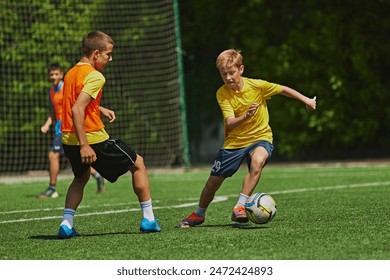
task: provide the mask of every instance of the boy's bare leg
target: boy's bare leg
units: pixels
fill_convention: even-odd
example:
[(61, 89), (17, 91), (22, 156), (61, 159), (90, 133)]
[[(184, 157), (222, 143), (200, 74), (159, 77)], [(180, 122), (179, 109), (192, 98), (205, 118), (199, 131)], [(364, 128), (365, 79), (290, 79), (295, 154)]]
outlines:
[(157, 220), (154, 216), (151, 195), (150, 186), (146, 168), (142, 157), (138, 155), (135, 163), (131, 166), (130, 170), (132, 174), (133, 189), (137, 196), (140, 203), (141, 208), (143, 216), (140, 226), (140, 231), (148, 233), (151, 232), (158, 232), (162, 230), (157, 223)]
[(203, 208), (207, 208), (214, 198), (215, 194), (222, 184), (225, 179), (225, 177), (219, 176), (210, 176), (205, 185), (202, 191), (199, 202), (199, 207)]
[(261, 176), (262, 170), (268, 157), (268, 153), (263, 147), (259, 147), (255, 149), (251, 155), (251, 163), (250, 170), (247, 174), (244, 180), (242, 188), (242, 193), (248, 196), (250, 196), (256, 187), (258, 182), (259, 182)]
[(57, 182), (57, 180), (60, 170), (60, 153), (52, 151), (51, 150), (48, 154), (49, 162), (49, 179), (50, 185), (55, 186)]
[(151, 199), (150, 186), (147, 174), (147, 171), (142, 157), (138, 155), (136, 160), (133, 166), (131, 166), (130, 170), (132, 174), (132, 179), (134, 192), (135, 192), (139, 200), (139, 202), (143, 202)]
[(188, 217), (181, 221), (177, 227), (182, 228), (187, 228), (199, 225), (203, 223), (205, 219), (205, 213), (207, 208), (214, 198), (215, 194), (222, 184), (226, 177), (218, 176), (210, 176), (207, 181), (202, 191), (199, 201), (198, 207), (195, 212), (191, 213)]
[(43, 192), (35, 196), (39, 199), (48, 198), (56, 198), (60, 195), (56, 192), (56, 186), (57, 180), (60, 170), (60, 153), (58, 152), (53, 151), (49, 151), (48, 155), (49, 163), (49, 185), (47, 189)]
[(81, 202), (83, 197), (84, 188), (89, 179), (90, 175), (90, 170), (88, 169), (83, 175), (82, 177), (78, 178), (74, 178), (68, 190), (66, 198), (65, 207), (71, 209), (76, 210)]

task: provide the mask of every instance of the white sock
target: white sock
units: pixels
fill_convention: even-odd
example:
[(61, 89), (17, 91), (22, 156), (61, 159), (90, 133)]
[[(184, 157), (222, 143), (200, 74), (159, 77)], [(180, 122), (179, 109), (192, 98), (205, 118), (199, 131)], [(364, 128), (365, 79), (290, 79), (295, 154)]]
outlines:
[(94, 178), (96, 178), (97, 179), (101, 177), (100, 173), (99, 173), (96, 171), (94, 175), (93, 174)]
[(240, 205), (245, 207), (245, 205), (249, 196), (246, 195), (242, 193), (240, 193), (240, 195), (236, 205), (234, 206), (236, 207)]
[(152, 222), (154, 221), (154, 217), (152, 204), (152, 200), (150, 198), (148, 201), (140, 202), (141, 209), (143, 213), (143, 217), (147, 219)]
[(69, 228), (73, 228), (73, 219), (75, 214), (75, 210), (69, 208), (65, 208), (64, 211), (63, 221), (62, 221), (61, 225), (65, 225)]
[(195, 212), (195, 214), (199, 217), (204, 217), (207, 210), (207, 206), (206, 208), (202, 208), (198, 206)]

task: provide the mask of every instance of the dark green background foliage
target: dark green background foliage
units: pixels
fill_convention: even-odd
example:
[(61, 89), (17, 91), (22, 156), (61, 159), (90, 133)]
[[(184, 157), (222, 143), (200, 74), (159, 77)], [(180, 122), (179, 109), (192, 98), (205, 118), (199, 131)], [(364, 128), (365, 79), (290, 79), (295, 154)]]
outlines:
[[(102, 30), (111, 36), (115, 42), (114, 61), (104, 73), (107, 81), (104, 91), (108, 93), (102, 100), (103, 105), (115, 110), (117, 118), (115, 126), (105, 127), (113, 137), (118, 137), (130, 143), (153, 166), (168, 166), (181, 154), (183, 149), (178, 92), (177, 71), (177, 55), (172, 1), (162, 1), (158, 4), (154, 1), (60, 1), (40, 0), (30, 1), (24, 0), (13, 3), (4, 1), (0, 1), (0, 16), (1, 20), (0, 43), (1, 78), (0, 93), (1, 110), (0, 127), (0, 154), (7, 158), (5, 162), (13, 161), (12, 167), (19, 171), (42, 167), (33, 167), (33, 162), (46, 158), (47, 148), (50, 144), (47, 135), (39, 134), (39, 128), (48, 116), (48, 97), (45, 93), (50, 85), (47, 79), (47, 66), (53, 62), (59, 62), (66, 73), (81, 57), (81, 40), (91, 30)], [(38, 156), (36, 151), (37, 147), (41, 147)]]
[(183, 44), (186, 54), (186, 89), (190, 127), (190, 139), (194, 140), (202, 134), (201, 124), (222, 121), (220, 110), (215, 99), (216, 89), (223, 83), (215, 66), (215, 59), (222, 50), (229, 48), (241, 49), (244, 56), (245, 76), (259, 78), (289, 86), (310, 97), (317, 96), (317, 111), (308, 113), (303, 105), (296, 101), (277, 96), (269, 101), (270, 118), (276, 146), (275, 157), (306, 160), (377, 157), (388, 156), (390, 139), (390, 110), (389, 79), (385, 69), (389, 66), (390, 48), (389, 34), (390, 26), (390, 1), (380, 0), (369, 1), (357, 0), (336, 1), (322, 0), (278, 1), (264, 0), (227, 1), (222, 0), (208, 1), (181, 1), (181, 9)]
[[(36, 141), (44, 143), (44, 135), (39, 138), (35, 137), (38, 128), (48, 116), (48, 96), (41, 92), (47, 92), (48, 86), (46, 69), (48, 65), (54, 61), (58, 62), (67, 70), (77, 59), (80, 55), (80, 42), (90, 24), (89, 20), (94, 15), (88, 1), (34, 1), (0, 1), (0, 12), (1, 27), (0, 36), (0, 55), (1, 67), (6, 70), (1, 72), (0, 95), (1, 112), (0, 123), (0, 153), (4, 156), (8, 155), (14, 160), (23, 159), (17, 169), (24, 169), (23, 165), (29, 166), (29, 162), (36, 159), (29, 157), (30, 151), (20, 151), (17, 147), (32, 147), (37, 146)], [(11, 153), (5, 153), (6, 147), (15, 147)], [(42, 155), (44, 159), (47, 149), (45, 145)], [(37, 105), (45, 103), (44, 107)]]
[[(390, 151), (390, 110), (389, 79), (385, 75), (389, 62), (390, 1), (380, 0), (367, 1), (357, 0), (336, 1), (322, 0), (278, 1), (262, 0), (229, 1), (223, 0), (179, 0), (180, 11), (189, 138), (193, 163), (197, 160), (198, 148), (206, 125), (222, 123), (222, 115), (215, 99), (215, 92), (222, 82), (215, 65), (215, 59), (222, 50), (229, 48), (241, 49), (244, 56), (245, 76), (259, 78), (289, 86), (310, 97), (317, 96), (317, 111), (309, 113), (299, 102), (280, 96), (273, 97), (268, 103), (276, 148), (274, 157), (281, 160), (288, 159), (309, 160), (378, 157), (387, 157)], [(144, 26), (156, 23), (164, 25), (164, 19), (144, 18), (141, 26), (135, 14), (117, 14), (112, 18), (101, 12), (109, 9), (113, 2), (69, 0), (65, 1), (34, 0), (16, 2), (0, 1), (0, 62), (3, 69), (0, 86), (0, 154), (11, 143), (16, 147), (23, 145), (35, 145), (30, 141), (45, 142), (47, 138), (43, 135), (36, 137), (36, 129), (47, 116), (47, 106), (30, 106), (30, 104), (47, 104), (47, 96), (42, 94), (48, 87), (46, 68), (49, 63), (57, 60), (67, 70), (80, 58), (80, 40), (92, 27), (102, 29), (113, 37), (117, 43), (116, 66), (123, 70), (121, 80), (132, 79), (132, 84), (111, 83), (108, 90), (122, 92), (118, 98), (127, 98), (129, 104), (123, 112), (118, 112), (120, 119), (128, 124), (128, 135), (134, 135), (132, 129), (145, 128), (146, 145), (140, 150), (148, 151), (148, 142), (169, 143), (156, 128), (165, 123), (160, 111), (155, 112), (155, 123), (141, 119), (147, 104), (142, 96), (129, 98), (127, 94), (138, 90), (131, 62), (146, 58), (127, 56), (123, 50), (129, 46), (120, 43), (131, 41), (134, 47), (144, 48), (138, 39)], [(27, 167), (30, 159), (16, 149), (11, 156), (16, 159), (22, 158)], [(115, 5), (131, 6), (133, 1), (121, 3), (115, 1)], [(46, 146), (42, 145), (42, 159), (46, 156)], [(133, 10), (144, 9), (138, 4)], [(112, 80), (111, 74), (108, 70), (107, 79)], [(149, 69), (148, 74), (158, 76)], [(160, 58), (166, 54), (155, 53)], [(181, 143), (174, 143), (177, 147), (181, 148)]]

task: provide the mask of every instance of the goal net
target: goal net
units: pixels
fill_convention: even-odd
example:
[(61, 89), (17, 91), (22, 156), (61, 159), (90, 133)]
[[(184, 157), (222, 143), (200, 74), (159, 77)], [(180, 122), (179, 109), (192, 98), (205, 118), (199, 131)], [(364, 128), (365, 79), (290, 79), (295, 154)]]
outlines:
[[(186, 146), (185, 111), (181, 81), (179, 49), (180, 44), (175, 0), (100, 0), (90, 1), (70, 0), (66, 1), (52, 0), (22, 0), (18, 1), (0, 1), (0, 74), (1, 78), (0, 89), (0, 173), (5, 174), (48, 169), (47, 153), (54, 137), (53, 126), (48, 134), (41, 133), (40, 129), (49, 115), (48, 91), (51, 85), (47, 78), (47, 65), (58, 61), (65, 73), (81, 58), (81, 40), (89, 31), (100, 30), (110, 35), (115, 43), (113, 60), (106, 68), (103, 73), (107, 81), (103, 92), (102, 105), (115, 111), (117, 119), (112, 125), (105, 121), (106, 129), (111, 136), (129, 143), (137, 152), (143, 156), (148, 167), (166, 167), (176, 164), (182, 164), (187, 157)], [(62, 167), (68, 167), (66, 160), (62, 160)]]

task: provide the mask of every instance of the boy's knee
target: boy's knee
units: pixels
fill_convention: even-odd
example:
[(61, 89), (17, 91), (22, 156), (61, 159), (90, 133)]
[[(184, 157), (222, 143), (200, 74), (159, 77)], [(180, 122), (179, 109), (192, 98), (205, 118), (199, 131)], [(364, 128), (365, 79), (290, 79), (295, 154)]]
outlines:
[(59, 158), (59, 153), (52, 151), (51, 150), (48, 154), (48, 158), (51, 160), (55, 160)]
[(138, 170), (144, 170), (146, 169), (146, 165), (145, 167), (143, 156), (142, 158), (140, 155), (137, 155), (136, 161), (134, 163), (131, 167), (130, 170), (132, 172), (134, 172)]
[(205, 188), (211, 190), (215, 190), (219, 189), (219, 188), (222, 184), (225, 178), (226, 177), (218, 176), (210, 176), (207, 182), (206, 183)]
[(90, 176), (90, 170), (88, 170), (90, 169), (86, 170), (82, 176), (81, 178), (80, 176), (80, 180), (82, 180), (86, 182), (89, 180)]
[(266, 163), (267, 158), (264, 157), (260, 159), (258, 164), (260, 169), (263, 169)]
[(258, 157), (260, 158), (252, 159), (250, 168), (252, 172), (261, 172), (264, 167), (265, 167), (267, 158), (263, 157)]

